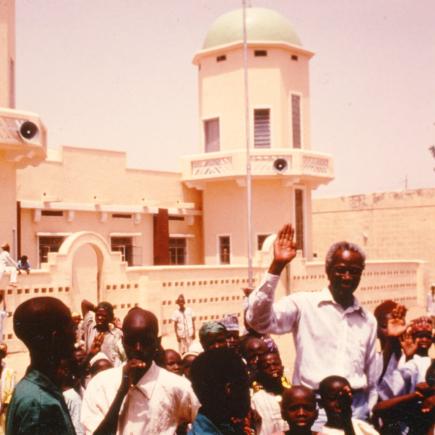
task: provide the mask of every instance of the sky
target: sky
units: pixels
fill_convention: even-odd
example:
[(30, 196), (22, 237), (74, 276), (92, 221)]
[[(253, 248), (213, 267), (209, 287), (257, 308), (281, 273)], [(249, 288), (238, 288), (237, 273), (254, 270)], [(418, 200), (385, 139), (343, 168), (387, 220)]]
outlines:
[[(48, 146), (55, 148), (65, 145), (126, 151), (129, 167), (179, 171), (181, 155), (200, 153), (200, 125), (198, 119), (197, 71), (191, 61), (195, 52), (201, 49), (207, 31), (215, 19), (224, 13), (242, 7), (240, 0), (16, 0), (16, 108), (39, 113), (48, 130)], [(272, 8), (286, 16), (300, 37), (304, 47), (316, 53), (310, 62), (311, 148), (334, 157), (335, 179), (315, 192), (315, 196), (332, 196), (431, 187), (435, 187), (435, 159), (429, 149), (435, 142), (435, 1), (429, 0), (250, 0), (251, 6)]]

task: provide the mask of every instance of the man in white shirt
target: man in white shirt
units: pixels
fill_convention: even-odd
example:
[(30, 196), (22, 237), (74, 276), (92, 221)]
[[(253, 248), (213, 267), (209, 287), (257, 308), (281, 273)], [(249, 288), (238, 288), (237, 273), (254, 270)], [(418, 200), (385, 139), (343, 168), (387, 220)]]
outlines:
[(196, 333), (195, 330), (195, 317), (194, 313), (191, 308), (185, 306), (185, 299), (183, 294), (180, 294), (177, 299), (176, 304), (180, 307), (172, 314), (172, 319), (174, 323), (174, 328), (176, 336), (179, 346), (179, 352), (181, 356), (188, 351), (190, 345), (195, 338)]
[(179, 424), (193, 421), (199, 405), (188, 381), (184, 378), (157, 366), (153, 360), (159, 346), (158, 333), (158, 321), (154, 314), (138, 307), (130, 310), (123, 322), (123, 342), (128, 361), (122, 366), (106, 370), (96, 375), (90, 382), (84, 394), (81, 419), (86, 434), (103, 435), (115, 433), (119, 435), (174, 434)]
[[(279, 280), (280, 273), (296, 255), (296, 246), (294, 242), (294, 231), (291, 225), (285, 225), (279, 232), (274, 243), (274, 257), (267, 274), (260, 286), (250, 294), (245, 318), (251, 327), (260, 333), (268, 333), (283, 334), (289, 332), (293, 332), (296, 349), (296, 357), (293, 384), (317, 389), (320, 381), (329, 375), (339, 375), (348, 379), (354, 392), (354, 415), (359, 418), (366, 419), (370, 408), (377, 400), (376, 387), (376, 319), (362, 307), (353, 295), (358, 286), (365, 264), (365, 256), (358, 246), (347, 242), (341, 242), (332, 246), (328, 252), (325, 266), (329, 285), (319, 292), (302, 292), (289, 295), (274, 303), (274, 292)], [(325, 418), (323, 414), (314, 430), (318, 430)]]

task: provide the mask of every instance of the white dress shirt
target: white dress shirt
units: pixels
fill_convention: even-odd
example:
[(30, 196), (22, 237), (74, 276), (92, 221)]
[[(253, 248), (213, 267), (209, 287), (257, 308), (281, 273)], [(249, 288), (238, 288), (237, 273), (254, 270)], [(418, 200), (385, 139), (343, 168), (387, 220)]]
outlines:
[(317, 389), (320, 381), (331, 374), (345, 377), (353, 389), (367, 389), (369, 393), (369, 405), (375, 405), (377, 396), (376, 391), (377, 372), (376, 367), (376, 351), (375, 347), (377, 330), (375, 318), (354, 299), (353, 305), (344, 310), (340, 304), (336, 303), (327, 287), (319, 292), (302, 292), (291, 294), (274, 303), (274, 293), (279, 279), (277, 275), (266, 274), (265, 280), (249, 296), (246, 317), (249, 324), (258, 332), (281, 334), (292, 332), (294, 337), (296, 352), (296, 358), (292, 384), (306, 386), (313, 389)]
[(290, 430), (287, 422), (282, 419), (281, 414), (281, 395), (275, 395), (264, 390), (259, 390), (252, 396), (251, 403), (251, 407), (258, 412), (261, 417), (261, 426), (257, 433), (259, 435), (271, 435), (277, 432)]
[[(356, 419), (352, 419), (352, 424), (356, 435), (379, 435), (379, 433), (374, 427), (363, 421)], [(318, 435), (344, 435), (345, 431), (341, 429), (331, 428), (333, 427), (324, 426)]]
[[(118, 426), (117, 435), (133, 435), (174, 434), (179, 423), (193, 421), (200, 406), (187, 379), (172, 373), (152, 363), (150, 368), (139, 381), (135, 387), (131, 387), (123, 402), (118, 420)], [(98, 374), (90, 381), (83, 398), (81, 420), (87, 435), (93, 433), (102, 421), (113, 402), (122, 380), (122, 366), (103, 371)]]

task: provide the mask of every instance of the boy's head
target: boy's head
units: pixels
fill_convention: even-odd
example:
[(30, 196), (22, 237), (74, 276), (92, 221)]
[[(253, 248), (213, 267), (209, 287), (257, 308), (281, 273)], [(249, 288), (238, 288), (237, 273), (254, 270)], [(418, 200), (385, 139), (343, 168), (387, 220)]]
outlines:
[(311, 428), (318, 415), (317, 404), (314, 391), (304, 386), (294, 386), (288, 389), (285, 389), (282, 395), (281, 408), (281, 413), (283, 420), (287, 421), (290, 427), (290, 430), (298, 429), (302, 433), (306, 432), (311, 434)]
[(2, 342), (1, 344), (0, 342), (0, 361), (4, 359), (7, 356), (8, 348), (6, 343)]
[(182, 374), (182, 362), (181, 357), (179, 353), (172, 349), (166, 349), (164, 352), (164, 368), (169, 371), (181, 376)]
[(108, 359), (104, 358), (99, 358), (101, 359), (96, 360), (91, 366), (89, 370), (90, 376), (93, 377), (97, 374), (113, 367), (113, 365)]
[(233, 349), (225, 348), (218, 348), (216, 349), (211, 349), (200, 354), (193, 362), (191, 368), (191, 380), (193, 389), (206, 413), (213, 421), (227, 421), (233, 418), (244, 418), (247, 414), (250, 408), (250, 400), (248, 376), (243, 362)]
[(243, 340), (240, 347), (241, 353), (247, 364), (250, 369), (257, 368), (258, 362), (259, 357), (264, 354), (268, 352), (268, 349), (264, 341), (259, 338), (250, 336)]
[(387, 330), (388, 320), (390, 319), (392, 311), (396, 308), (398, 304), (392, 300), (386, 300), (376, 307), (373, 313), (377, 321), (378, 331), (378, 338), (382, 339), (386, 336)]
[(227, 343), (228, 347), (236, 349), (238, 351), (240, 343), (240, 329), (237, 314), (226, 314), (221, 321), (221, 322), (225, 327), (227, 331)]
[(17, 337), (22, 340), (29, 350), (32, 360), (36, 358), (40, 364), (43, 360), (46, 364), (54, 365), (58, 364), (62, 358), (71, 358), (73, 354), (75, 337), (71, 315), (69, 308), (61, 300), (51, 297), (36, 297), (28, 300), (19, 305), (14, 313), (13, 320), (14, 331)]
[(20, 258), (20, 259), (22, 263), (26, 263), (28, 259), (28, 256), (26, 255), (22, 255)]
[(10, 247), (8, 243), (3, 243), (5, 244), (2, 244), (0, 248), (5, 251), (9, 252), (10, 251)]
[(193, 352), (188, 352), (183, 355), (182, 362), (182, 373), (187, 379), (191, 380), (191, 368), (193, 361), (197, 358), (198, 354)]
[(320, 404), (325, 410), (329, 422), (341, 422), (344, 417), (351, 417), (352, 413), (352, 391), (349, 382), (344, 378), (340, 376), (329, 376), (321, 381), (319, 385), (319, 393), (321, 397)]
[(417, 346), (417, 353), (426, 355), (428, 352), (432, 344), (432, 334), (433, 326), (431, 317), (426, 316), (422, 316), (413, 320), (411, 324), (410, 333)]
[(108, 302), (103, 301), (98, 304), (96, 308), (95, 314), (96, 326), (99, 331), (107, 330), (109, 326), (109, 323), (113, 322), (114, 318), (114, 312), (113, 305)]
[(258, 369), (257, 378), (259, 382), (263, 385), (266, 390), (274, 389), (275, 385), (276, 386), (282, 387), (281, 379), (283, 375), (284, 368), (282, 364), (281, 359), (278, 353), (274, 352), (268, 352), (261, 355), (258, 360)]

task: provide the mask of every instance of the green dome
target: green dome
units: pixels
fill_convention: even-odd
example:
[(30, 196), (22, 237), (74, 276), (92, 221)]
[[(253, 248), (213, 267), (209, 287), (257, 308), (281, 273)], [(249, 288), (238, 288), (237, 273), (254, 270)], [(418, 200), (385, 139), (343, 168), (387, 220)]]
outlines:
[[(293, 29), (288, 19), (279, 13), (273, 10), (262, 8), (246, 8), (247, 35), (248, 41), (272, 41), (289, 43), (289, 44), (301, 46), (301, 42), (298, 36)], [(209, 49), (217, 46), (229, 44), (243, 40), (243, 10), (239, 9), (225, 14), (219, 17), (211, 26), (204, 41), (203, 49)]]

